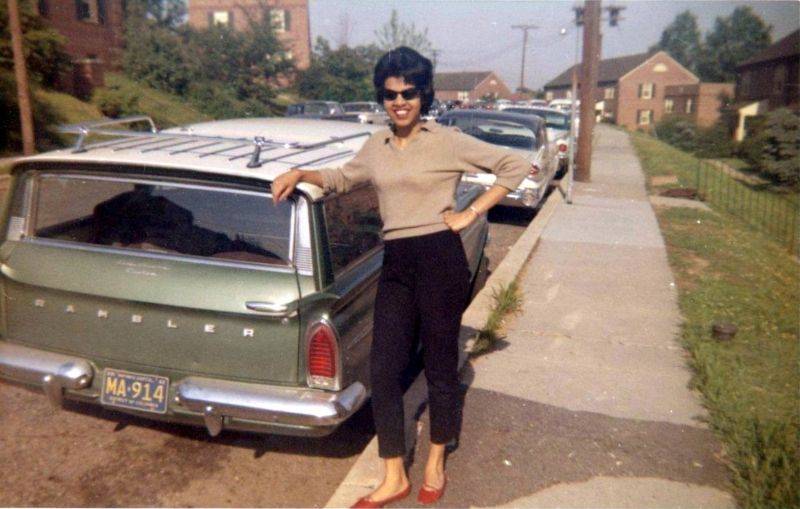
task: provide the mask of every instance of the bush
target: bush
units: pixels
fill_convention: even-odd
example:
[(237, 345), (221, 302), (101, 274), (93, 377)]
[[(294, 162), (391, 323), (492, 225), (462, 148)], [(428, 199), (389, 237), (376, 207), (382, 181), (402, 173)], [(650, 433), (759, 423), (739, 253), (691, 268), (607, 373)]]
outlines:
[(696, 149), (697, 137), (697, 129), (694, 123), (677, 116), (668, 116), (656, 125), (655, 130), (657, 137), (661, 140), (673, 146), (682, 150), (692, 152)]
[(759, 165), (760, 170), (768, 177), (784, 185), (797, 186), (800, 182), (800, 112), (795, 112), (782, 108), (769, 113), (766, 119), (764, 129), (758, 136), (756, 141), (760, 144), (761, 154)]
[(694, 152), (697, 157), (704, 158), (727, 158), (732, 156), (733, 152), (733, 145), (730, 134), (726, 126), (720, 123), (718, 123), (710, 127), (697, 129)]
[(92, 103), (96, 105), (105, 116), (115, 118), (132, 115), (140, 113), (139, 102), (140, 97), (139, 94), (129, 89), (123, 90), (118, 87), (109, 87), (105, 88), (100, 88), (95, 90), (92, 97)]

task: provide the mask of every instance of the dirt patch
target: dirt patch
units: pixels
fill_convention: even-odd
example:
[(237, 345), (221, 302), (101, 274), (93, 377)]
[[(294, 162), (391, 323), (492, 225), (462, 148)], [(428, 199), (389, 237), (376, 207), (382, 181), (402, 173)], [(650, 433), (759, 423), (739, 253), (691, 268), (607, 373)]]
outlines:
[(679, 181), (677, 176), (673, 175), (660, 175), (658, 176), (654, 176), (650, 178), (651, 185), (655, 187), (669, 185), (678, 184)]

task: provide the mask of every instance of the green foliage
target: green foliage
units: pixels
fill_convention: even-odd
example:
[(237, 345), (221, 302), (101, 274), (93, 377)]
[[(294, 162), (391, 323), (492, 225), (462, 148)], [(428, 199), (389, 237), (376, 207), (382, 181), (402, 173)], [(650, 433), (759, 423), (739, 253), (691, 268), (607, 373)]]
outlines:
[(784, 108), (768, 113), (764, 129), (757, 137), (756, 143), (761, 145), (760, 169), (764, 175), (769, 177), (784, 185), (797, 186), (800, 182), (800, 114)]
[(175, 96), (152, 88), (139, 82), (133, 81), (118, 73), (106, 73), (105, 81), (108, 88), (118, 90), (123, 96), (133, 96), (137, 97), (136, 109), (129, 113), (142, 114), (150, 116), (160, 128), (168, 127), (207, 120), (209, 116), (202, 113), (199, 109), (188, 102), (187, 98)]
[(493, 350), (500, 339), (500, 332), (508, 315), (516, 314), (521, 310), (522, 304), (522, 297), (519, 289), (518, 282), (515, 280), (507, 285), (498, 287), (492, 290), (492, 298), (494, 302), (493, 308), (488, 317), (485, 325), (478, 333), (471, 348), (470, 355), (474, 357), (480, 356)]
[(297, 84), (298, 91), (302, 97), (309, 99), (332, 100), (343, 102), (374, 100), (374, 91), (372, 81), (373, 69), (382, 51), (374, 45), (351, 47), (342, 46), (335, 50), (331, 48), (328, 41), (320, 37), (316, 41), (311, 63), (307, 70), (301, 74)]
[[(29, 0), (22, 0), (19, 4), (20, 15), (23, 34), (27, 70), (31, 79), (44, 85), (51, 86), (58, 80), (60, 74), (70, 69), (70, 59), (63, 50), (64, 38), (56, 31), (47, 27), (33, 7), (33, 3)], [(8, 20), (7, 2), (0, 2), (0, 69), (5, 69), (13, 71), (13, 55)]]
[(715, 82), (730, 82), (735, 81), (735, 72), (736, 66), (742, 63), (771, 44), (771, 26), (767, 25), (749, 6), (738, 6), (729, 17), (717, 17), (713, 31), (707, 34), (702, 52), (698, 62), (697, 71), (702, 81)]
[(139, 113), (139, 94), (129, 89), (125, 90), (118, 86), (110, 86), (108, 87), (95, 89), (92, 96), (92, 103), (96, 105), (104, 115), (113, 118), (134, 115)]
[(696, 145), (697, 129), (694, 123), (686, 119), (676, 115), (667, 116), (655, 126), (655, 133), (659, 139), (677, 148), (687, 151), (693, 151)]
[(672, 23), (666, 27), (662, 33), (659, 43), (650, 48), (653, 50), (662, 50), (668, 53), (685, 67), (694, 72), (696, 68), (701, 49), (701, 36), (697, 22), (697, 18), (691, 11), (687, 10), (676, 16)]
[(731, 140), (731, 135), (727, 127), (720, 122), (707, 128), (700, 128), (698, 129), (693, 152), (700, 158), (713, 159), (731, 157), (733, 153), (733, 144)]
[(400, 46), (406, 46), (411, 48), (426, 56), (431, 56), (433, 52), (433, 46), (428, 37), (428, 31), (427, 27), (420, 31), (416, 27), (413, 22), (409, 25), (400, 21), (397, 11), (393, 9), (389, 21), (380, 28), (380, 30), (374, 32), (377, 42), (377, 46), (384, 51), (388, 51), (396, 48)]
[(258, 16), (248, 17), (248, 11), (241, 10), (248, 22), (247, 30), (236, 30), (223, 26), (213, 26), (204, 30), (195, 30), (184, 27), (173, 27), (169, 21), (172, 15), (168, 12), (162, 15), (164, 19), (160, 21), (146, 11), (149, 0), (143, 0), (135, 3), (128, 17), (124, 66), (126, 74), (131, 78), (168, 93), (185, 96), (205, 112), (216, 117), (263, 116), (272, 114), (276, 108), (272, 105), (278, 80), (294, 72), (294, 66), (271, 25), (268, 7), (264, 8)]
[(691, 152), (700, 158), (721, 158), (730, 157), (733, 152), (733, 146), (727, 126), (721, 123), (705, 128), (696, 126), (693, 122), (678, 115), (669, 115), (656, 125), (655, 133), (659, 139), (681, 150)]

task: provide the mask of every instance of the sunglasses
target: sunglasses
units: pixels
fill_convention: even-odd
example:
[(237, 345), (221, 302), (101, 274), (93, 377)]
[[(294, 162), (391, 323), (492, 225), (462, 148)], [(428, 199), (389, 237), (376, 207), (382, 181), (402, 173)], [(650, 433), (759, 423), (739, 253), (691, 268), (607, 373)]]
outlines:
[(415, 88), (411, 88), (399, 92), (394, 90), (384, 89), (382, 93), (382, 96), (385, 101), (394, 101), (399, 95), (403, 97), (406, 101), (418, 98), (420, 95), (420, 91)]

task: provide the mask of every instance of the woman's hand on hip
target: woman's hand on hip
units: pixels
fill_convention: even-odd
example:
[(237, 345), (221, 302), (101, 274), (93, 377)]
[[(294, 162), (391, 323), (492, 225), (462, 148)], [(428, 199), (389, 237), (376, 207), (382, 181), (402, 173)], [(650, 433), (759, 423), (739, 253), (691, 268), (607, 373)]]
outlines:
[(443, 215), (444, 221), (451, 230), (455, 232), (459, 232), (469, 226), (477, 218), (477, 214), (472, 209), (467, 209), (460, 212), (446, 211)]
[(275, 178), (271, 186), (273, 199), (275, 205), (289, 197), (302, 177), (302, 171), (296, 169), (292, 169), (282, 174)]

